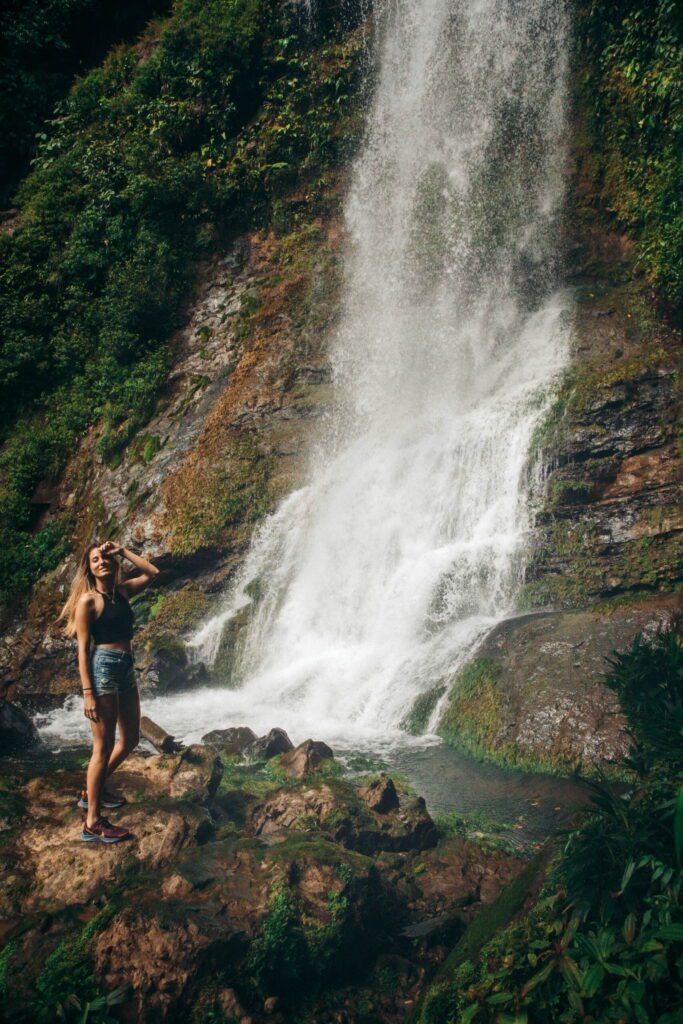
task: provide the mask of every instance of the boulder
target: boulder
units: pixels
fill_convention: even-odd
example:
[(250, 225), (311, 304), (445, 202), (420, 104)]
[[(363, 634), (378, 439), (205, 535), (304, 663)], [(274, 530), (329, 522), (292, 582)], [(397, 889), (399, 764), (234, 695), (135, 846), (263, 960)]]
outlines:
[(215, 748), (226, 754), (241, 754), (252, 744), (257, 740), (257, 735), (248, 727), (242, 726), (223, 729), (216, 729), (202, 736), (202, 743)]
[(287, 777), (301, 779), (317, 770), (323, 762), (333, 760), (334, 756), (333, 752), (329, 746), (323, 742), (308, 739), (295, 748), (282, 755), (278, 766)]
[(403, 795), (394, 807), (381, 813), (371, 810), (363, 799), (359, 790), (347, 783), (338, 782), (333, 786), (325, 783), (304, 788), (283, 787), (254, 809), (251, 820), (251, 828), (255, 834), (276, 839), (285, 838), (288, 831), (302, 831), (321, 830), (333, 841), (347, 848), (368, 855), (381, 851), (402, 852), (427, 849), (437, 845), (438, 833), (422, 799)]
[(502, 621), (490, 632), (472, 660), (460, 668), (452, 686), (451, 697), (437, 729), (448, 742), (479, 755), (483, 753), (500, 762), (554, 772), (590, 772), (615, 768), (627, 754), (631, 741), (617, 695), (602, 683), (612, 652), (629, 648), (636, 634), (651, 635), (681, 610), (680, 597), (663, 595), (613, 607), (529, 614)]
[(19, 754), (40, 744), (41, 742), (37, 729), (28, 715), (18, 707), (8, 701), (4, 700), (0, 702), (0, 756), (10, 756)]
[(215, 795), (223, 775), (223, 766), (219, 756), (213, 751), (200, 744), (192, 744), (179, 754), (129, 758), (125, 765), (128, 769), (135, 767), (137, 775), (145, 781), (146, 788), (171, 797), (187, 799), (204, 804)]
[(374, 780), (367, 786), (360, 789), (359, 794), (373, 812), (383, 814), (399, 809), (399, 798), (392, 779), (383, 774), (380, 779)]
[[(115, 821), (131, 830), (133, 839), (107, 848), (105, 857), (89, 844), (79, 842), (82, 818), (76, 807), (76, 799), (81, 781), (81, 773), (58, 772), (49, 777), (38, 777), (30, 781), (19, 794), (26, 802), (26, 824), (17, 840), (15, 870), (27, 873), (16, 885), (17, 894), (21, 893), (23, 912), (84, 903), (97, 892), (120, 879), (130, 865), (131, 855), (149, 870), (164, 868), (187, 846), (196, 847), (210, 840), (215, 830), (207, 810), (195, 802), (169, 799), (166, 795), (140, 803), (131, 802), (117, 813)], [(135, 784), (143, 781), (128, 771), (121, 774), (121, 787), (132, 796)]]
[(209, 677), (205, 665), (199, 662), (195, 663), (190, 661), (182, 641), (174, 637), (170, 638), (161, 637), (158, 646), (151, 649), (141, 663), (141, 686), (144, 691), (150, 690), (155, 693), (173, 693), (206, 685)]
[(253, 760), (268, 760), (274, 757), (292, 750), (295, 747), (285, 731), (279, 728), (272, 728), (267, 735), (258, 738), (244, 750), (244, 755)]

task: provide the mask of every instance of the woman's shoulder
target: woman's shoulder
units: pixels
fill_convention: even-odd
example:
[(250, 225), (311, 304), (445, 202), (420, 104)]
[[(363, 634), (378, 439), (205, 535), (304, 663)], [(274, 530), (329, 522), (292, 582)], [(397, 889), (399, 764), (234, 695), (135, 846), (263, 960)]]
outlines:
[(97, 596), (91, 591), (82, 594), (78, 600), (77, 607), (86, 610), (97, 607)]

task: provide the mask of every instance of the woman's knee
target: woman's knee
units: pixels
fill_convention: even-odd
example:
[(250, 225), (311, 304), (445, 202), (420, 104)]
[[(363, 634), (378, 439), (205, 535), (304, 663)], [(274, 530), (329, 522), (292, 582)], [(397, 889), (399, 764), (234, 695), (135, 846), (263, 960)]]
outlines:
[(122, 743), (125, 753), (127, 754), (133, 751), (138, 745), (140, 738), (139, 729), (137, 729), (126, 733), (122, 739)]
[(110, 758), (113, 748), (113, 743), (107, 740), (93, 743), (93, 749), (90, 761), (106, 763)]

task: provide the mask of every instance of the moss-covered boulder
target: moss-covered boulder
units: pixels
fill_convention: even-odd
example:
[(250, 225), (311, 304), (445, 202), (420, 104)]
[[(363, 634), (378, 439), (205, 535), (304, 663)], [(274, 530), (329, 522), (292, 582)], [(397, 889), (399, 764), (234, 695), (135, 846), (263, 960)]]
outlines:
[(460, 670), (452, 684), (450, 698), (438, 728), (446, 740), (477, 755), (522, 768), (563, 773), (578, 772), (590, 774), (600, 770), (615, 770), (629, 749), (626, 722), (615, 694), (602, 684), (607, 658), (616, 650), (629, 645), (636, 633), (656, 630), (681, 607), (677, 595), (668, 598), (606, 605), (581, 611), (544, 613), (522, 616), (505, 621), (492, 631), (471, 661)]

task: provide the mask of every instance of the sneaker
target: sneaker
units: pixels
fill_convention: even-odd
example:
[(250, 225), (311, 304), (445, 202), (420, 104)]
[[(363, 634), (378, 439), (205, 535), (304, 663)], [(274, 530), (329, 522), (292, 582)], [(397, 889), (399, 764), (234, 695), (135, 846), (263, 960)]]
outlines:
[[(102, 798), (100, 802), (101, 806), (107, 809), (119, 809), (128, 803), (124, 796), (118, 797), (116, 795), (109, 793), (105, 790)], [(80, 797), (77, 802), (77, 807), (87, 811), (88, 805), (87, 789), (82, 789)]]
[(100, 817), (90, 826), (84, 823), (81, 835), (82, 840), (88, 842), (93, 842), (97, 841), (107, 843), (115, 843), (130, 838), (131, 834), (129, 830), (112, 825), (106, 818)]

